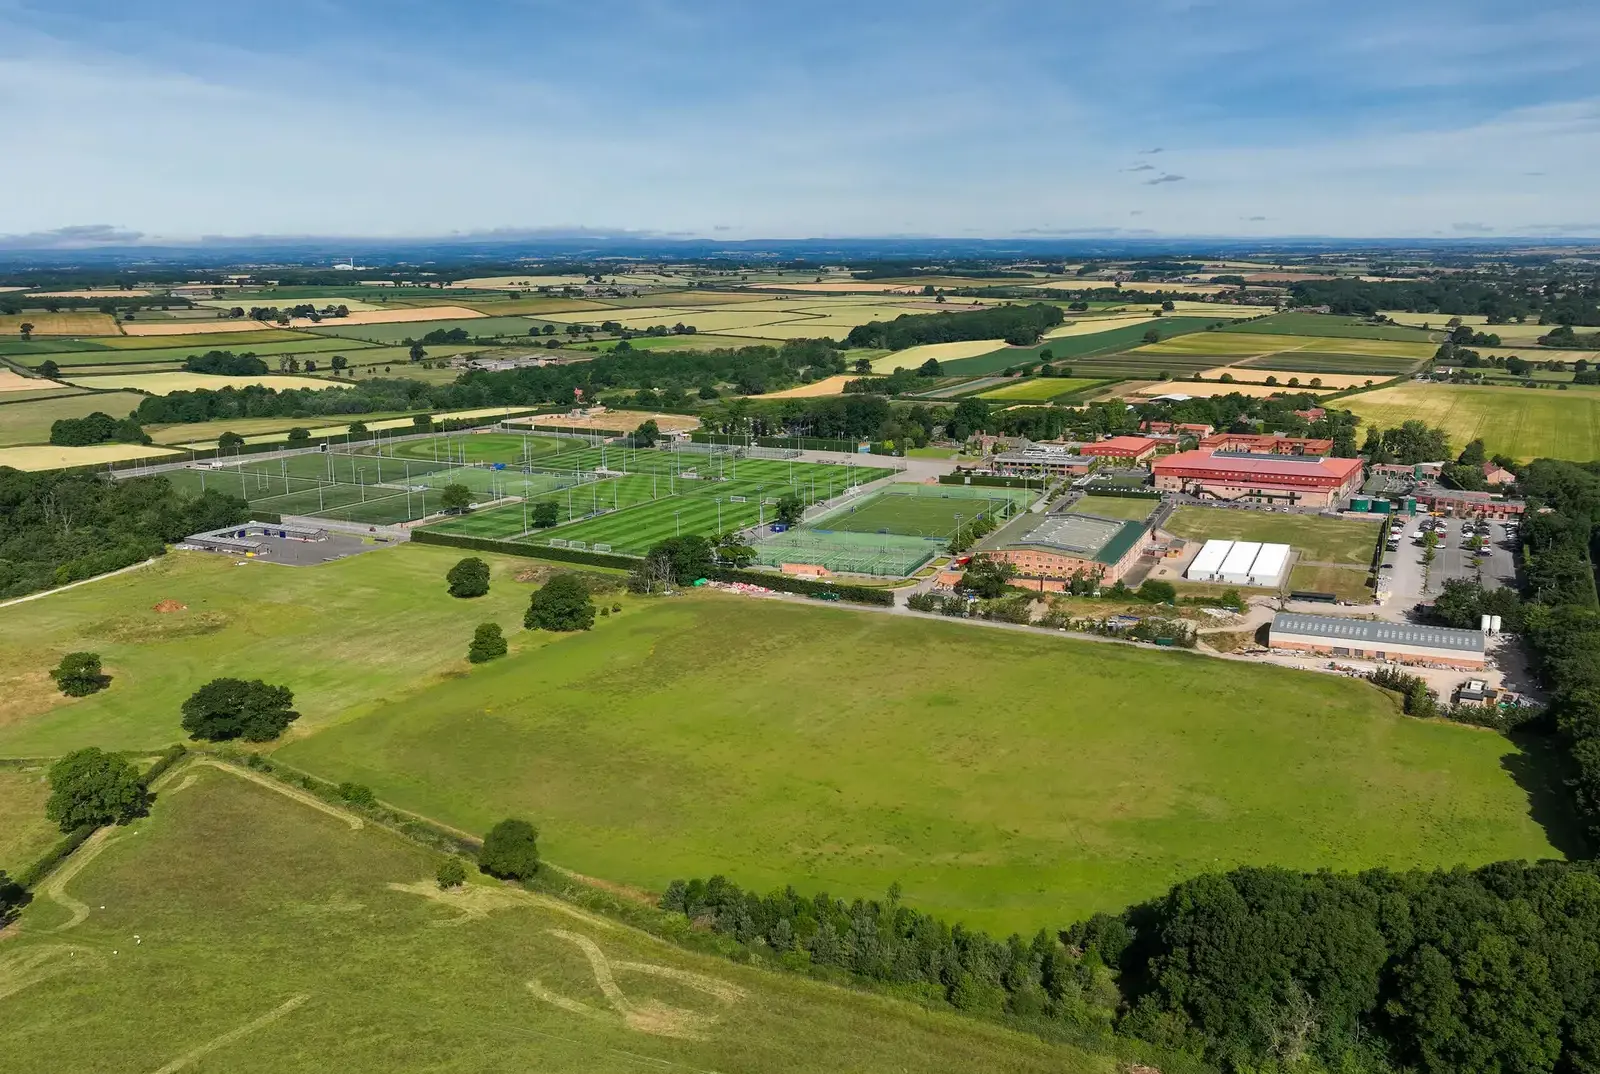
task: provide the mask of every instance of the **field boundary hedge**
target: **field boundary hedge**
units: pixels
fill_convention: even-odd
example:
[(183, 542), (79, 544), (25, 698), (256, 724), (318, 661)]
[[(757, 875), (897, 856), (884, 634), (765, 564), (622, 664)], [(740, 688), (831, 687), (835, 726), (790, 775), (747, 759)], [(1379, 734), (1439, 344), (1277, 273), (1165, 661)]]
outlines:
[(977, 485), (981, 486), (1032, 489), (1044, 489), (1048, 483), (1047, 479), (993, 475), (967, 474), (957, 472), (939, 475), (938, 483), (948, 485)]

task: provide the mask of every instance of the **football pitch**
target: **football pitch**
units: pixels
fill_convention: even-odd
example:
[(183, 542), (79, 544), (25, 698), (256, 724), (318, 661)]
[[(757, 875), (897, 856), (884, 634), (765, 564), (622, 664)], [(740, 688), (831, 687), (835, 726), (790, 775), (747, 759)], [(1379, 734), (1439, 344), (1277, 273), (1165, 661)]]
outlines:
[(947, 538), (960, 526), (981, 516), (1004, 517), (1014, 505), (1032, 499), (1032, 494), (1011, 492), (1003, 489), (985, 490), (985, 494), (975, 496), (964, 486), (959, 492), (917, 486), (904, 489), (891, 488), (845, 506), (813, 522), (811, 528), (858, 533), (885, 533), (932, 538)]

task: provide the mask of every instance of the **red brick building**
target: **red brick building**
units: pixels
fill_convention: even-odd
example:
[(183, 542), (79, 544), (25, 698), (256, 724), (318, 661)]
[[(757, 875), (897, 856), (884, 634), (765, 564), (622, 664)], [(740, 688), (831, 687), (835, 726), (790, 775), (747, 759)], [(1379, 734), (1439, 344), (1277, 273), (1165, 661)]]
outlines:
[(1085, 445), (1080, 448), (1080, 454), (1084, 455), (1121, 461), (1144, 462), (1154, 456), (1159, 446), (1159, 442), (1148, 437), (1126, 436), (1114, 436), (1109, 439)]
[(1205, 423), (1177, 423), (1155, 420), (1147, 420), (1141, 424), (1141, 432), (1181, 435), (1191, 435), (1197, 437), (1209, 437), (1215, 432), (1214, 427)]
[(1199, 448), (1205, 450), (1235, 452), (1246, 452), (1255, 454), (1323, 456), (1331, 454), (1334, 445), (1330, 439), (1295, 438), (1276, 434), (1237, 434), (1224, 432), (1205, 437), (1199, 441)]
[(1156, 461), (1152, 467), (1157, 489), (1219, 500), (1315, 507), (1333, 506), (1360, 489), (1363, 476), (1362, 460), (1290, 455), (1237, 454), (1202, 449), (1179, 453)]

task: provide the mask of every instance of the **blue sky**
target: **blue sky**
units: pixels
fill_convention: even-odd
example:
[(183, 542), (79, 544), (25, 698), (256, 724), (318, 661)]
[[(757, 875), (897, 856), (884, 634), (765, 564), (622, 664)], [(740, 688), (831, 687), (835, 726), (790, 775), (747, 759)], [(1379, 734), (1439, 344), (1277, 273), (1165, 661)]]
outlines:
[(1600, 235), (1600, 3), (1150, 1), (1140, 4), (769, 2), (448, 3), (279, 0), (271, 5), (0, 0), (0, 104), (8, 153), (0, 172), (0, 237), (95, 225), (152, 239), (261, 235), (429, 236), (511, 229), (614, 229), (721, 238), (844, 236), (1261, 235), (1407, 236)]

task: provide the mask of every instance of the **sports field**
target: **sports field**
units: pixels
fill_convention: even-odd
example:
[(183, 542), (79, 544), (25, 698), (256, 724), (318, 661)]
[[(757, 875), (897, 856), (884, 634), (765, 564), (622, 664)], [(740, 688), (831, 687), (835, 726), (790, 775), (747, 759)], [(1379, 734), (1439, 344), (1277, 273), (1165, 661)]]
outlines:
[(1467, 863), (1555, 853), (1527, 812), (1526, 794), (1502, 768), (1506, 740), (1454, 726), (1408, 721), (1367, 684), (1272, 667), (1218, 664), (1200, 657), (976, 629), (966, 625), (714, 596), (642, 603), (600, 629), (388, 702), (284, 747), (284, 757), (328, 777), (366, 782), (386, 800), (475, 830), (512, 811), (541, 818), (552, 857), (587, 874), (658, 888), (675, 876), (721, 872), (754, 885), (867, 894), (899, 879), (910, 901), (999, 932), (1039, 927), (1152, 896), (1179, 878), (1251, 861), (1298, 868)]
[(232, 1072), (254, 1074), (313, 1068), (353, 1074), (509, 1070), (578, 1074), (635, 1074), (640, 1070), (797, 1072), (1002, 1070), (1024, 1074), (1111, 1074), (1116, 1063), (966, 1017), (696, 955), (575, 907), (476, 876), (447, 896), (432, 881), (440, 856), (372, 827), (226, 770), (192, 763), (165, 782), (150, 816), (79, 852), (82, 868), (39, 895), (0, 950), (0, 1052), (14, 1071)]
[(1196, 540), (1225, 539), (1290, 544), (1303, 562), (1368, 567), (1379, 536), (1379, 523), (1259, 511), (1250, 509), (1182, 506), (1174, 512), (1162, 528), (1178, 536)]
[(941, 539), (949, 537), (962, 522), (970, 522), (983, 515), (1006, 518), (1014, 507), (1031, 501), (1035, 494), (1022, 490), (960, 486), (949, 487), (908, 485), (902, 488), (894, 486), (846, 504), (811, 523), (816, 528), (855, 533), (885, 533)]
[(1487, 452), (1522, 459), (1549, 457), (1581, 461), (1600, 459), (1600, 392), (1535, 388), (1408, 383), (1352, 396), (1339, 402), (1367, 423), (1390, 428), (1413, 418), (1444, 429), (1457, 450), (1473, 439), (1483, 438)]

